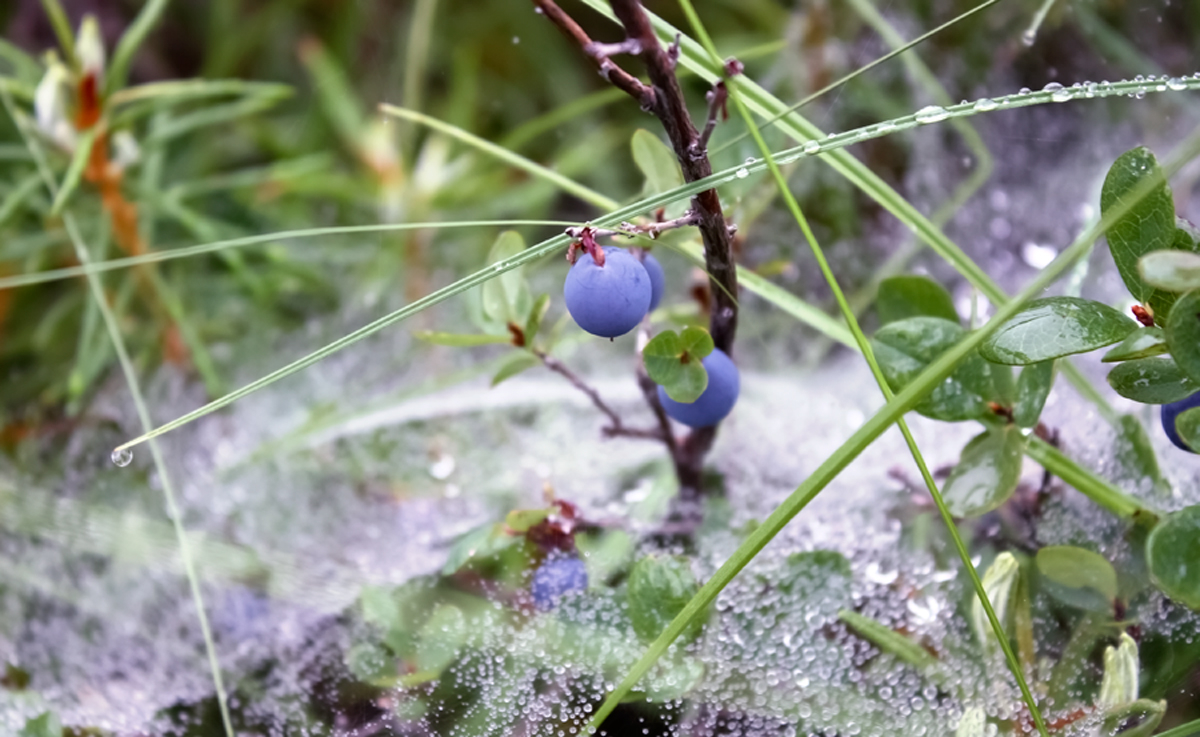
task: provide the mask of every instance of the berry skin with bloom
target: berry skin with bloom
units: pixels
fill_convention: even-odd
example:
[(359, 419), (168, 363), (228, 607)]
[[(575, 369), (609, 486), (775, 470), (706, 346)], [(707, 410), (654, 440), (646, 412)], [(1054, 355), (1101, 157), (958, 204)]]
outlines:
[(638, 325), (649, 310), (652, 294), (651, 279), (641, 262), (627, 251), (616, 247), (609, 246), (602, 249), (605, 255), (603, 266), (597, 266), (591, 254), (587, 252), (579, 258), (568, 273), (564, 286), (564, 298), (568, 311), (580, 328), (594, 335), (611, 338), (624, 335)]
[(561, 598), (569, 594), (580, 593), (586, 590), (588, 585), (588, 577), (584, 563), (578, 557), (562, 557), (545, 561), (534, 573), (531, 588), (532, 597), (537, 608), (543, 611), (553, 609)]
[(1179, 435), (1175, 424), (1177, 416), (1187, 410), (1200, 406), (1200, 391), (1182, 400), (1163, 405), (1161, 409), (1161, 420), (1162, 426), (1167, 436), (1176, 447), (1189, 452), (1196, 453), (1197, 451), (1188, 445)]
[(715, 349), (701, 361), (708, 375), (708, 386), (695, 402), (689, 403), (678, 402), (670, 398), (662, 386), (657, 387), (659, 399), (668, 416), (685, 425), (695, 428), (709, 427), (718, 423), (728, 415), (736, 403), (740, 387), (739, 373), (731, 359), (721, 349)]
[(649, 277), (652, 291), (648, 312), (651, 312), (658, 307), (665, 291), (665, 273), (660, 263), (651, 254), (645, 253), (642, 263)]

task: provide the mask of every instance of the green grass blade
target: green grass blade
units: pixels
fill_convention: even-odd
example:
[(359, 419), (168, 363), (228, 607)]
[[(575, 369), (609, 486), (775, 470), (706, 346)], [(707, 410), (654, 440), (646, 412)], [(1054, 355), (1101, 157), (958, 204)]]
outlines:
[(36, 190), (40, 183), (40, 174), (35, 172), (20, 180), (17, 184), (0, 203), (0, 228), (7, 222)]
[(1157, 737), (1190, 737), (1194, 735), (1200, 734), (1200, 720), (1195, 720), (1168, 730), (1163, 732), (1158, 733)]
[(77, 67), (77, 61), (75, 53), (75, 46), (74, 35), (67, 16), (59, 0), (42, 0), (43, 7), (51, 24), (67, 62), (73, 68)]
[[(415, 111), (422, 111), (424, 96), (424, 85), (437, 6), (437, 0), (416, 0), (412, 13), (406, 50), (402, 94), (403, 107)], [(412, 134), (404, 136), (404, 152), (408, 157), (416, 158), (415, 138)]]
[(51, 207), (51, 215), (56, 217), (61, 214), (64, 207), (81, 182), (83, 172), (90, 157), (97, 134), (97, 128), (93, 127), (82, 134), (78, 140), (62, 184), (58, 189)]
[(8, 62), (12, 69), (13, 74), (19, 79), (35, 83), (42, 76), (42, 69), (35, 58), (8, 40), (0, 39), (0, 58)]
[(528, 121), (517, 127), (507, 134), (497, 143), (502, 150), (514, 151), (567, 122), (588, 113), (627, 98), (625, 93), (618, 89), (610, 87), (587, 94)]
[(134, 55), (158, 21), (166, 7), (168, 0), (147, 0), (135, 20), (122, 36), (114, 52), (106, 74), (105, 89), (106, 94), (111, 94), (125, 86)]

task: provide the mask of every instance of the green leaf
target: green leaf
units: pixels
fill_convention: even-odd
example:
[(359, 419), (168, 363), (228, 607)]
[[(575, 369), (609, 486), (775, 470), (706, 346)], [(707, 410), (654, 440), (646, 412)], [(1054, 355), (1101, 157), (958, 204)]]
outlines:
[(1135, 299), (1149, 305), (1158, 320), (1166, 320), (1175, 297), (1172, 293), (1158, 290), (1143, 281), (1138, 271), (1138, 260), (1147, 253), (1174, 248), (1176, 243), (1176, 220), (1171, 190), (1153, 153), (1145, 147), (1139, 147), (1122, 154), (1114, 163), (1107, 175), (1101, 191), (1101, 210), (1103, 214), (1125, 198), (1145, 179), (1153, 180), (1153, 187), (1141, 201), (1133, 205), (1125, 215), (1111, 226), (1107, 232), (1107, 240), (1113, 259), (1126, 286)]
[(1107, 646), (1104, 653), (1104, 671), (1100, 690), (1095, 702), (1098, 707), (1119, 707), (1137, 701), (1139, 688), (1139, 664), (1137, 643), (1126, 633), (1122, 632), (1118, 646)]
[(542, 293), (534, 302), (530, 310), (526, 320), (524, 329), (526, 342), (531, 344), (538, 332), (545, 315), (547, 313), (550, 303), (550, 295), (546, 293)]
[(63, 729), (58, 716), (53, 712), (45, 712), (37, 717), (27, 720), (17, 737), (62, 737)]
[[(942, 354), (967, 334), (957, 323), (934, 317), (914, 317), (888, 324), (879, 330), (872, 340), (872, 347), (886, 379), (893, 390), (899, 391)], [(996, 397), (989, 364), (972, 351), (959, 365), (952, 374), (915, 407), (915, 411), (931, 418), (948, 421), (978, 419), (990, 414), (988, 402)]]
[(1139, 273), (1145, 282), (1159, 289), (1180, 293), (1200, 288), (1200, 254), (1181, 250), (1164, 250), (1148, 253), (1138, 261)]
[(1171, 356), (1131, 360), (1117, 365), (1108, 375), (1108, 383), (1118, 394), (1129, 399), (1146, 404), (1165, 404), (1181, 400), (1200, 390), (1200, 385), (1194, 382), (1182, 371)]
[(461, 334), (430, 331), (418, 331), (413, 334), (416, 339), (435, 344), (454, 347), (467, 347), (494, 344), (512, 343), (512, 335), (468, 334)]
[(861, 636), (884, 651), (893, 654), (902, 660), (923, 670), (933, 669), (936, 665), (936, 660), (925, 648), (902, 634), (871, 618), (850, 610), (843, 609), (838, 612), (838, 617)]
[(988, 337), (980, 347), (980, 354), (992, 362), (1013, 365), (1026, 365), (1073, 354), (1086, 352), (1120, 341), (1137, 328), (1137, 324), (1117, 310), (1101, 303), (1076, 297), (1053, 297), (1032, 301)]
[(441, 604), (436, 608), (418, 634), (418, 641), (415, 660), (418, 671), (440, 671), (454, 661), (460, 649), (468, 640), (469, 624), (461, 609), (449, 604)]
[(955, 323), (959, 323), (959, 318), (950, 295), (939, 283), (925, 276), (913, 275), (902, 275), (883, 280), (879, 285), (876, 301), (876, 307), (881, 323), (885, 324), (918, 316), (939, 317)]
[(632, 135), (631, 146), (634, 162), (646, 178), (646, 186), (645, 190), (647, 194), (659, 194), (683, 185), (684, 179), (677, 159), (673, 151), (656, 135), (645, 129), (639, 129)]
[(1186, 293), (1180, 297), (1166, 323), (1165, 333), (1169, 350), (1176, 363), (1193, 382), (1200, 383), (1200, 289)]
[(701, 362), (713, 349), (712, 337), (702, 328), (689, 326), (683, 330), (681, 335), (671, 331), (663, 331), (650, 340), (643, 350), (643, 360), (649, 377), (664, 388), (670, 398), (676, 401), (688, 403), (696, 401), (707, 387), (708, 376)]
[(1151, 737), (1161, 722), (1166, 712), (1166, 701), (1161, 700), (1140, 699), (1129, 704), (1112, 709), (1105, 714), (1101, 734), (1117, 737)]
[(1170, 494), (1170, 489), (1161, 472), (1151, 440), (1144, 426), (1134, 415), (1124, 414), (1119, 417), (1116, 427), (1117, 433), (1114, 455), (1118, 466), (1128, 474), (1127, 478), (1143, 478), (1151, 480), (1156, 490), (1162, 493)]
[(510, 535), (502, 523), (492, 523), (477, 528), (463, 535), (450, 548), (447, 561), (441, 571), (442, 575), (451, 575), (472, 561), (494, 556), (520, 540), (518, 536)]
[(513, 354), (504, 360), (492, 379), (491, 386), (495, 387), (504, 381), (528, 369), (541, 365), (541, 360), (535, 355), (526, 351), (520, 351)]
[[(523, 323), (531, 307), (531, 298), (528, 286), (523, 275), (523, 268), (519, 267), (503, 273), (483, 284), (482, 289), (482, 304), (485, 315), (494, 321), (505, 324), (509, 322)], [(500, 234), (488, 253), (488, 264), (496, 265), (522, 254), (526, 248), (524, 240), (518, 232), (509, 230)]]
[[(678, 556), (650, 555), (638, 561), (631, 570), (627, 584), (627, 602), (633, 627), (638, 636), (647, 642), (655, 640), (696, 593), (699, 587), (686, 558)], [(706, 616), (692, 621), (681, 636), (686, 643), (699, 637)]]
[(1104, 354), (1101, 362), (1118, 362), (1161, 355), (1168, 352), (1168, 348), (1163, 330), (1152, 326), (1134, 331), (1122, 341)]
[(1036, 564), (1039, 571), (1051, 585), (1048, 589), (1050, 593), (1066, 603), (1088, 609), (1108, 610), (1117, 596), (1117, 573), (1107, 559), (1095, 552), (1072, 546), (1048, 546), (1039, 550), (1036, 556)]
[(555, 510), (550, 508), (543, 509), (521, 510), (512, 510), (506, 515), (505, 524), (510, 531), (517, 533), (524, 533), (550, 516)]
[(1013, 419), (1019, 427), (1032, 427), (1036, 425), (1047, 398), (1052, 388), (1054, 379), (1054, 362), (1050, 360), (1025, 366), (1021, 371), (1017, 381), (1017, 394), (1013, 407)]
[[(1020, 563), (1011, 552), (1005, 551), (997, 555), (985, 572), (981, 582), (984, 592), (1007, 636), (1010, 607), (1014, 592), (1019, 588), (1021, 570)], [(994, 655), (1001, 651), (996, 633), (991, 624), (977, 593), (972, 598), (970, 617), (973, 629), (985, 652)]]
[(1147, 564), (1153, 580), (1171, 598), (1192, 608), (1200, 610), (1200, 505), (1193, 505), (1169, 515), (1158, 524), (1151, 533), (1146, 544)]
[(1184, 442), (1194, 449), (1200, 447), (1200, 408), (1192, 408), (1185, 411), (1176, 416), (1175, 421), (1176, 430)]
[(948, 478), (942, 491), (947, 507), (954, 516), (961, 517), (977, 516), (996, 508), (1006, 501), (1016, 489), (1021, 470), (1025, 440), (1018, 427), (1008, 426), (991, 428), (974, 438), (965, 446), (958, 464)]

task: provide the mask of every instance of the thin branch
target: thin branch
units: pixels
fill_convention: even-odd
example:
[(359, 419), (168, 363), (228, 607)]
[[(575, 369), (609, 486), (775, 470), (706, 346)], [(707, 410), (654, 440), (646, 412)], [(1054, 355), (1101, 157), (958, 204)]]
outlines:
[(719, 119), (723, 121), (728, 119), (728, 112), (726, 104), (728, 99), (728, 91), (723, 81), (719, 81), (714, 84), (713, 89), (705, 96), (709, 104), (707, 119), (699, 141), (700, 148), (707, 156), (707, 145)]
[(605, 437), (627, 437), (647, 439), (664, 442), (671, 449), (674, 445), (674, 439), (669, 433), (669, 425), (665, 426), (669, 434), (664, 436), (662, 423), (658, 428), (630, 428), (625, 425), (620, 415), (605, 402), (597, 390), (591, 386), (559, 360), (540, 350), (532, 350), (533, 354), (541, 360), (545, 367), (563, 376), (574, 386), (589, 397), (595, 407), (609, 418), (610, 424), (603, 429)]

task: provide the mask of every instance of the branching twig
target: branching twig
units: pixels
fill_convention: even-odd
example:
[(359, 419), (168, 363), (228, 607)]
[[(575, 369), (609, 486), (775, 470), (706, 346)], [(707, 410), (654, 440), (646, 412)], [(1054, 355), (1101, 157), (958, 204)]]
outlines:
[(621, 416), (606, 403), (596, 389), (588, 384), (559, 360), (540, 350), (532, 350), (533, 354), (540, 359), (547, 368), (563, 376), (574, 386), (589, 397), (595, 407), (609, 418), (610, 424), (602, 429), (605, 437), (630, 437), (663, 441), (670, 447), (674, 445), (674, 438), (669, 436), (669, 426), (667, 426), (667, 435), (664, 437), (663, 426), (648, 429), (627, 427), (623, 422)]

